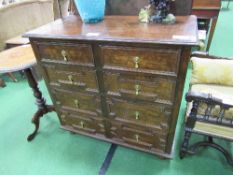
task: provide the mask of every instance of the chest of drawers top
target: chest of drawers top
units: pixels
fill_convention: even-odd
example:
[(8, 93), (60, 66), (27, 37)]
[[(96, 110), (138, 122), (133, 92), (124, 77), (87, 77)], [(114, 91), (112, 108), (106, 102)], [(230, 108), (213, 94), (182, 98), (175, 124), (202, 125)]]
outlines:
[(157, 24), (148, 24), (139, 22), (138, 17), (134, 16), (106, 16), (102, 22), (95, 24), (84, 24), (79, 17), (75, 16), (69, 16), (62, 20), (57, 20), (54, 22), (41, 27), (37, 29), (31, 31), (25, 34), (26, 37), (33, 38), (38, 38), (49, 39), (53, 38), (60, 39), (84, 40), (97, 41), (126, 42), (143, 43), (152, 43), (190, 45), (198, 45), (197, 32), (197, 25), (195, 16), (177, 16), (177, 22), (171, 25)]

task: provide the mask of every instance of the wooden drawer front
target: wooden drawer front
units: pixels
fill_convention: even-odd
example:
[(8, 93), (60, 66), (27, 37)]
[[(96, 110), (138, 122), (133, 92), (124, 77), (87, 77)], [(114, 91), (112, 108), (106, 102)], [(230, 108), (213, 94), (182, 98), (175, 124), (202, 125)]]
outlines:
[(52, 89), (52, 94), (53, 92), (56, 101), (56, 105), (60, 107), (62, 109), (68, 109), (84, 113), (89, 114), (93, 116), (97, 116), (102, 113), (101, 112), (100, 98), (96, 95), (91, 94), (79, 93), (71, 91), (63, 90), (59, 89), (59, 90), (55, 88), (56, 89)]
[(114, 140), (120, 141), (129, 145), (129, 146), (133, 146), (149, 150), (154, 151), (164, 152), (166, 147), (166, 141), (167, 135), (168, 134), (164, 133), (157, 132), (150, 128), (140, 127), (139, 127), (125, 123), (117, 122), (111, 122), (111, 133)]
[(105, 88), (107, 92), (108, 95), (110, 95), (128, 98), (134, 99), (138, 99), (167, 104), (173, 104), (173, 102), (175, 94), (176, 80), (172, 78), (168, 77), (157, 76), (141, 74), (136, 74), (136, 75), (132, 73), (124, 74), (105, 71), (104, 76), (104, 80)]
[(173, 73), (177, 74), (178, 69), (178, 65), (180, 54), (180, 50), (170, 49), (157, 49), (141, 48), (125, 47), (103, 46), (102, 48), (101, 46), (103, 62), (104, 68), (117, 68), (121, 69), (124, 68), (128, 70), (129, 69), (135, 71), (135, 70), (146, 71), (155, 72), (153, 73), (165, 72), (175, 74)]
[(102, 118), (97, 118), (89, 116), (91, 115), (86, 115), (82, 113), (71, 113), (64, 110), (63, 110), (59, 112), (59, 116), (61, 120), (63, 127), (68, 128), (68, 129), (71, 128), (75, 130), (76, 131), (86, 132), (92, 134), (97, 134), (99, 133), (104, 135), (105, 131), (104, 123)]
[(73, 90), (77, 90), (77, 88), (80, 90), (90, 91), (94, 91), (97, 92), (98, 90), (96, 74), (96, 71), (94, 70), (85, 69), (68, 67), (59, 65), (55, 65), (43, 64), (43, 66), (47, 75), (50, 85), (56, 85), (64, 87), (66, 87)]
[(54, 43), (40, 43), (39, 42), (38, 47), (40, 53), (40, 57), (44, 60), (55, 60), (65, 62), (73, 62), (79, 64), (89, 64), (94, 65), (92, 49), (90, 45), (82, 44), (74, 44), (60, 43), (59, 45)]
[(115, 99), (107, 99), (109, 110), (109, 115), (119, 121), (128, 122), (144, 126), (146, 125), (154, 128), (160, 131), (167, 132), (168, 127), (168, 123), (170, 119), (172, 110), (170, 106), (166, 105), (154, 104), (146, 103), (142, 103), (136, 102), (138, 103), (129, 102), (125, 100)]

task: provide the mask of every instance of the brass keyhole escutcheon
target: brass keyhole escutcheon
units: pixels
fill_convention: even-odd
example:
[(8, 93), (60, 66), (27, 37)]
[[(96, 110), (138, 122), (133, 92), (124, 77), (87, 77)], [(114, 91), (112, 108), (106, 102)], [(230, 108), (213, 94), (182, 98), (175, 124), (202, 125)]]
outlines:
[(136, 141), (139, 142), (139, 135), (137, 133), (135, 136)]
[(74, 102), (75, 105), (78, 109), (79, 107), (79, 100), (75, 99)]
[(68, 80), (69, 80), (72, 85), (73, 83), (73, 76), (72, 75), (68, 75)]
[(63, 114), (61, 116), (62, 119), (65, 119), (66, 116)]
[(135, 113), (135, 119), (138, 120), (139, 120), (140, 113), (137, 111)]
[(81, 128), (84, 128), (84, 122), (82, 120), (80, 123)]
[(68, 61), (67, 54), (65, 50), (62, 50), (61, 53), (62, 56), (64, 61)]
[(138, 96), (141, 89), (141, 86), (137, 84), (136, 86), (135, 84), (135, 95)]
[(61, 102), (60, 101), (56, 101), (56, 103), (57, 105), (61, 105)]
[(61, 121), (64, 122), (65, 122), (66, 116), (64, 114), (61, 114), (60, 118), (61, 116)]
[(139, 67), (140, 59), (141, 58), (137, 56), (133, 58), (133, 60), (135, 64), (135, 68), (138, 69)]

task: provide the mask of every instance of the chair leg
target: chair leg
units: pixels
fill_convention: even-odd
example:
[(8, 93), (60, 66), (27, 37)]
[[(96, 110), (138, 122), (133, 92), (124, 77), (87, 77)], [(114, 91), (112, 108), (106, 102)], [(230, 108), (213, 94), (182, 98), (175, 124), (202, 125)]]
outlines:
[(208, 137), (208, 141), (209, 143), (213, 143), (213, 137), (209, 136)]
[(232, 0), (228, 0), (227, 9), (229, 8), (230, 2)]
[(15, 82), (19, 82), (18, 81), (14, 75), (12, 74), (14, 73), (7, 73), (10, 78)]
[(184, 140), (181, 147), (180, 153), (179, 157), (180, 155), (180, 159), (183, 159), (188, 152), (189, 142), (189, 140), (191, 136), (191, 132), (186, 130), (185, 132), (184, 139)]
[[(232, 166), (233, 166), (233, 159), (229, 152), (221, 146), (213, 142), (212, 138), (211, 140), (198, 142), (194, 144), (191, 147), (190, 145), (190, 149), (192, 153), (192, 154), (196, 154), (199, 147), (206, 147), (208, 146), (213, 148), (221, 152), (225, 157), (228, 163)], [(208, 137), (211, 138), (213, 137)]]
[(6, 85), (3, 79), (0, 78), (0, 87), (5, 87)]

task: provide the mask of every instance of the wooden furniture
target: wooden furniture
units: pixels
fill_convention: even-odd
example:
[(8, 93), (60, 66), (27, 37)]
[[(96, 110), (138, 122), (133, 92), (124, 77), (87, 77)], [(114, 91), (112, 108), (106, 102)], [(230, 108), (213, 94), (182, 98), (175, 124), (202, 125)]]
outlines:
[(5, 45), (6, 43), (6, 48), (10, 48), (23, 45), (31, 43), (30, 42), (28, 38), (24, 38), (20, 35), (15, 37), (14, 37), (7, 40), (6, 39)]
[(171, 153), (174, 137), (175, 130), (181, 99), (186, 70), (192, 45), (197, 45), (197, 25), (195, 16), (181, 17), (177, 17), (177, 23), (173, 25), (149, 24), (139, 23), (137, 16), (111, 16), (105, 17), (104, 21), (96, 24), (83, 24), (78, 16), (69, 16), (63, 20), (59, 20), (38, 29), (28, 32), (25, 36), (29, 37), (35, 54), (54, 104), (60, 120), (62, 128), (69, 131), (93, 137), (162, 156), (167, 157), (171, 157)]
[[(230, 154), (231, 150), (229, 151), (219, 144), (222, 142), (215, 143), (212, 138), (218, 139), (222, 139), (231, 142), (233, 141), (233, 81), (230, 81), (233, 71), (233, 60), (221, 58), (198, 53), (200, 54), (193, 54), (192, 63), (193, 61), (193, 68), (194, 70), (191, 78), (190, 91), (186, 95), (186, 100), (188, 104), (186, 115), (185, 132), (184, 140), (181, 149), (180, 153), (180, 157), (183, 158), (187, 154), (193, 154), (197, 153), (199, 147), (204, 147), (204, 148), (208, 146), (216, 149), (222, 152), (229, 164), (233, 166), (233, 158)], [(189, 141), (192, 134), (196, 134), (204, 136), (208, 138), (208, 140), (200, 141), (196, 142), (190, 146)], [(206, 78), (207, 74), (210, 78)]]
[(192, 10), (192, 14), (197, 16), (199, 21), (199, 27), (200, 29), (204, 29), (209, 33), (209, 37), (207, 43), (206, 50), (208, 51), (210, 47), (211, 43), (214, 33), (218, 17), (220, 9), (221, 9), (221, 0), (193, 0)]
[(6, 85), (3, 79), (0, 78), (0, 87), (5, 87)]
[[(106, 2), (106, 15), (133, 15), (137, 16), (142, 8), (143, 8), (149, 4), (149, 1), (147, 0), (142, 0), (138, 1), (132, 0), (109, 0), (107, 1)], [(177, 16), (190, 15), (191, 13), (192, 4), (192, 0), (175, 0), (171, 1), (171, 12)]]
[[(24, 45), (29, 43), (30, 42), (28, 38), (23, 38), (20, 36), (16, 36), (18, 37), (14, 37), (6, 41), (6, 49), (7, 49), (18, 46)], [(10, 78), (15, 82), (19, 82), (18, 81), (14, 75), (12, 74), (14, 73), (9, 72), (7, 73)]]
[(34, 54), (30, 45), (22, 45), (24, 46), (19, 46), (0, 52), (0, 73), (5, 73), (24, 70), (25, 73), (28, 80), (29, 85), (32, 89), (35, 97), (38, 108), (37, 112), (34, 115), (32, 121), (35, 125), (36, 127), (35, 131), (28, 137), (29, 142), (34, 137), (39, 127), (39, 123), (38, 121), (40, 117), (49, 112), (54, 111), (54, 107), (49, 105), (46, 105), (46, 102), (41, 93), (38, 87), (38, 85), (35, 79), (34, 78), (30, 68), (34, 65), (36, 64), (36, 60)]

